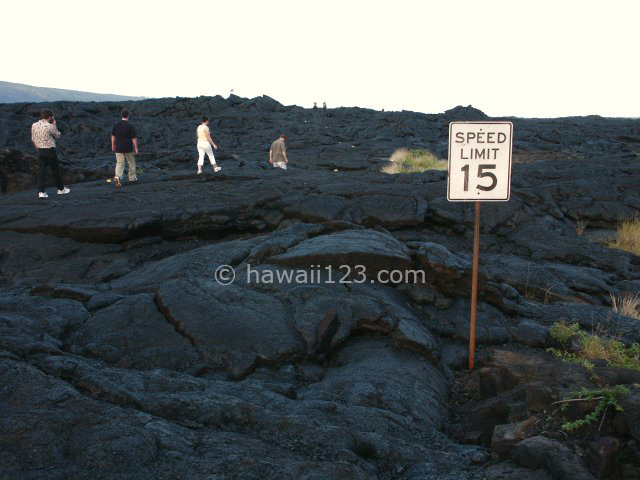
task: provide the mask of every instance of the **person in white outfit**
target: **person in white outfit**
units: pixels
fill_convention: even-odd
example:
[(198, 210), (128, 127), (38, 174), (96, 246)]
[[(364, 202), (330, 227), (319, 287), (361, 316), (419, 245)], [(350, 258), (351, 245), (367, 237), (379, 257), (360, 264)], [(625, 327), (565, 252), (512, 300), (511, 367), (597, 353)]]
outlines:
[(197, 131), (197, 147), (199, 154), (198, 163), (197, 161), (198, 174), (202, 174), (202, 169), (204, 162), (205, 152), (208, 156), (214, 172), (222, 170), (217, 164), (213, 152), (212, 147), (217, 150), (219, 148), (212, 139), (210, 133), (208, 126), (209, 121), (208, 117), (203, 116), (201, 125), (198, 126)]

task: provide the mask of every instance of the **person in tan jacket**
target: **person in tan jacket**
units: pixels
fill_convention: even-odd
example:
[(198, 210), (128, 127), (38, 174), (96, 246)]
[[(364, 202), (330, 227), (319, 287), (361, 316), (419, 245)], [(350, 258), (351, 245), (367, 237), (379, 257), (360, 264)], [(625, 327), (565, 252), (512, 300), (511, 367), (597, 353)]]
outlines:
[(273, 167), (280, 168), (284, 170), (287, 170), (288, 161), (285, 142), (287, 137), (283, 132), (279, 138), (272, 143), (269, 153), (269, 163), (273, 165)]

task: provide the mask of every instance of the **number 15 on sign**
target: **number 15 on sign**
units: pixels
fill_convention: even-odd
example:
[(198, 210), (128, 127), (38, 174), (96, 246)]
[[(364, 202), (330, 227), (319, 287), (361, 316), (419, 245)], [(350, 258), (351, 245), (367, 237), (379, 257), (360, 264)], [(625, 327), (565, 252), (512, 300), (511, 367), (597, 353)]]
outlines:
[(513, 127), (512, 122), (451, 122), (449, 130), (449, 159), (448, 192), (447, 197), (449, 201), (508, 201), (510, 197), (512, 137)]

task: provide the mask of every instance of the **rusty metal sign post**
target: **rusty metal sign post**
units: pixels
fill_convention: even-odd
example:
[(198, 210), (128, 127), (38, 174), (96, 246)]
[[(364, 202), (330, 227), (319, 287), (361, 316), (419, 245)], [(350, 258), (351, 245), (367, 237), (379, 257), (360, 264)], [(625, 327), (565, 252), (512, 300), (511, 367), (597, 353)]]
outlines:
[(479, 259), (480, 213), (480, 202), (502, 202), (510, 200), (513, 126), (511, 122), (496, 122), (451, 122), (449, 128), (448, 180), (447, 199), (451, 202), (475, 202), (474, 247), (473, 251), (471, 297), (471, 313), (469, 343), (469, 370), (474, 368), (476, 337), (477, 299)]

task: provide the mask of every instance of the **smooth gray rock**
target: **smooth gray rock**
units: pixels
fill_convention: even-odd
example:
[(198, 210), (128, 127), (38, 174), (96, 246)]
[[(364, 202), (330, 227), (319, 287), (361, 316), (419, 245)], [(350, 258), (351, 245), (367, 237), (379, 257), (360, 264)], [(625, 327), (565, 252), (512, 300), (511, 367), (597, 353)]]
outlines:
[(162, 368), (182, 370), (198, 362), (198, 356), (196, 351), (187, 339), (179, 334), (174, 326), (160, 313), (152, 295), (141, 294), (128, 296), (121, 300), (98, 311), (79, 328), (74, 331), (66, 340), (71, 352), (100, 359), (108, 363), (121, 367), (139, 369)]
[(289, 326), (291, 321), (283, 304), (270, 296), (245, 288), (233, 285), (221, 285), (215, 282), (174, 280), (160, 286), (155, 299), (160, 310), (177, 331), (191, 342), (202, 357), (205, 363), (213, 369), (225, 369), (232, 377), (244, 377), (258, 364), (273, 365), (302, 353), (302, 345)]
[(353, 275), (359, 276), (363, 273), (370, 276), (384, 270), (389, 271), (398, 270), (403, 272), (411, 266), (407, 248), (400, 242), (388, 235), (372, 230), (351, 230), (328, 235), (319, 236), (305, 241), (283, 254), (270, 258), (268, 262), (280, 265), (308, 268), (317, 265), (321, 267), (330, 266), (338, 270), (343, 264), (352, 268)]

